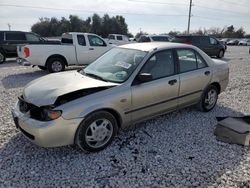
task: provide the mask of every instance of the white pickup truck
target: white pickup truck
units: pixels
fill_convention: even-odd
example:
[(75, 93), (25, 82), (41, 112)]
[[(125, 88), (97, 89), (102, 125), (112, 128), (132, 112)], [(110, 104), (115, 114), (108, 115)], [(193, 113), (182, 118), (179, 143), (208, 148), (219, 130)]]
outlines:
[(122, 45), (126, 44), (131, 43), (129, 39), (126, 35), (116, 34), (109, 34), (107, 40), (108, 43), (110, 44), (119, 45), (117, 46)]
[(95, 34), (87, 33), (70, 32), (68, 33), (64, 33), (61, 38), (61, 44), (32, 44), (20, 46), (17, 47), (18, 56), (17, 63), (24, 65), (34, 65), (38, 67), (43, 70), (47, 70), (52, 73), (53, 72), (59, 72), (64, 70), (65, 66), (90, 64), (91, 63), (107, 51), (111, 49), (113, 46), (105, 42), (102, 38)]

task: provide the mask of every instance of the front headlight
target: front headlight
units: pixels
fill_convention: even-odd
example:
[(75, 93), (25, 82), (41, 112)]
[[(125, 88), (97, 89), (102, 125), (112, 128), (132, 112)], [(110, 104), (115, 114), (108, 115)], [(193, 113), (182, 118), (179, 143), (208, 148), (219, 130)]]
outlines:
[(62, 115), (62, 111), (61, 110), (57, 110), (43, 109), (43, 116), (45, 120), (49, 121), (50, 120), (54, 120), (58, 118)]

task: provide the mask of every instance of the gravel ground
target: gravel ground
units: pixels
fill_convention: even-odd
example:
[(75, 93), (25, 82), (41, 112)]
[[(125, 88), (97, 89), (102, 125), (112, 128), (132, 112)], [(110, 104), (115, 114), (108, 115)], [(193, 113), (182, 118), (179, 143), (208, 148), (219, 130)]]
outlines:
[(139, 124), (121, 132), (110, 147), (98, 153), (90, 154), (84, 154), (78, 149), (72, 146), (48, 149), (39, 147), (29, 142), (15, 127), (11, 117), (10, 111), (17, 98), (21, 93), (24, 86), (30, 81), (47, 74), (36, 68), (18, 66), (14, 63), (10, 62), (0, 65), (0, 173), (0, 187), (79, 187), (199, 187), (250, 187), (250, 148), (218, 142), (213, 134), (216, 123), (215, 116), (238, 116), (250, 114), (250, 57), (247, 47), (229, 47), (224, 59), (230, 63), (230, 82), (226, 91), (220, 95), (216, 108), (208, 113), (202, 113), (193, 108), (188, 108), (159, 117)]

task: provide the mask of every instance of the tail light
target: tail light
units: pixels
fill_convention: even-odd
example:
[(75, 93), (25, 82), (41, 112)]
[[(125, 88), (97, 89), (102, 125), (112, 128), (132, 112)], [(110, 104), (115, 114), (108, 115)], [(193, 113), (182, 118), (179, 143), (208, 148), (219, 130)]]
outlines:
[(24, 50), (25, 58), (26, 58), (30, 56), (30, 52), (29, 48), (25, 47)]
[(192, 42), (184, 42), (184, 44), (192, 45)]

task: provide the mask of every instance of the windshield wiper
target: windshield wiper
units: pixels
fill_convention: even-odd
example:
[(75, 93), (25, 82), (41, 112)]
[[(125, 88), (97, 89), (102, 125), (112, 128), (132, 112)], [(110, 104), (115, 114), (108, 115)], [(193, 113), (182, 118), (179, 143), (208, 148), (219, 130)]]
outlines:
[(102, 77), (92, 73), (88, 73), (84, 72), (83, 71), (84, 75), (86, 75), (93, 78), (107, 82), (108, 81), (102, 78)]

